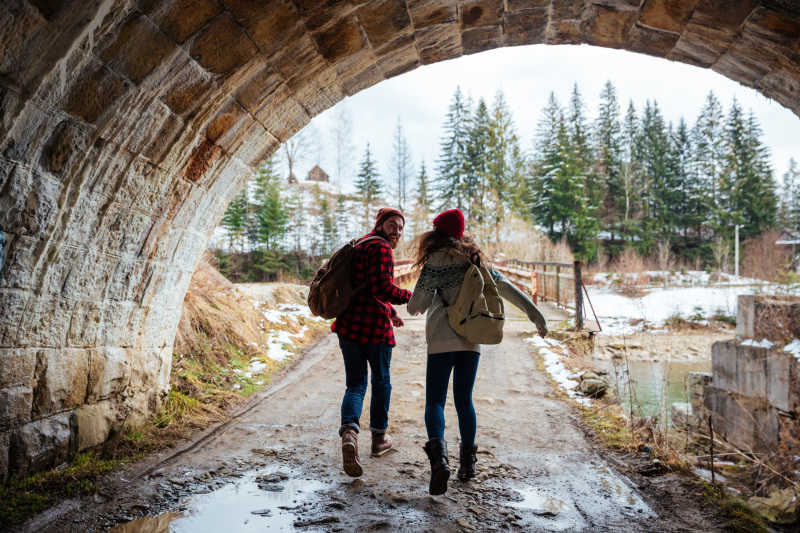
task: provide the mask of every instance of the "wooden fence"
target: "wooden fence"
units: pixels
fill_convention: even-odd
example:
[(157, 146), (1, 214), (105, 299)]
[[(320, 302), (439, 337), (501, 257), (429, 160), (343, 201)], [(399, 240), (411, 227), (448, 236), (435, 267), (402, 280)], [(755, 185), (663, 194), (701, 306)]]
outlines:
[[(545, 301), (552, 302), (559, 306), (574, 309), (576, 318), (576, 328), (581, 330), (584, 326), (583, 293), (581, 271), (581, 263), (534, 262), (513, 259), (494, 263), (492, 267), (504, 274), (507, 278), (525, 292), (530, 295), (534, 302)], [(420, 271), (413, 269), (413, 260), (397, 260), (394, 269), (396, 283), (400, 284), (413, 281), (418, 275)]]
[(573, 309), (575, 313), (577, 329), (583, 329), (584, 325), (583, 314), (583, 297), (581, 263), (577, 261), (573, 263), (541, 262), (524, 261), (515, 259), (492, 264), (494, 268), (502, 273), (522, 290), (528, 293), (537, 304), (539, 300), (552, 302), (560, 306)]

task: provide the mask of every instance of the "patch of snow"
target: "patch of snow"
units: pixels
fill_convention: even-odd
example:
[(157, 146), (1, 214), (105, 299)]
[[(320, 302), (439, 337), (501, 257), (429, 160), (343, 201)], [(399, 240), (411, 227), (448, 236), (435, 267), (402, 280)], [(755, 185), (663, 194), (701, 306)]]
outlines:
[(764, 338), (762, 341), (756, 341), (752, 339), (746, 339), (739, 344), (745, 346), (749, 346), (765, 348), (769, 349), (775, 344)]
[(578, 374), (568, 370), (563, 363), (559, 355), (550, 349), (551, 346), (564, 346), (561, 342), (555, 340), (534, 335), (534, 336), (523, 339), (539, 348), (539, 353), (542, 355), (545, 367), (550, 376), (562, 387), (569, 396), (578, 402), (583, 405), (591, 405), (591, 399), (579, 396), (575, 390), (579, 382), (577, 381)]
[(264, 370), (268, 366), (264, 362), (257, 358), (253, 358), (250, 362), (249, 370), (253, 373), (258, 373)]
[(796, 358), (794, 359), (800, 360), (800, 339), (795, 338), (792, 342), (788, 344), (784, 347), (784, 351), (792, 354)]
[(737, 300), (739, 294), (752, 294), (764, 289), (760, 286), (718, 286), (716, 287), (697, 287), (651, 288), (642, 297), (627, 297), (608, 287), (588, 287), (589, 298), (600, 321), (604, 334), (613, 335), (629, 334), (642, 329), (647, 325), (662, 326), (672, 315), (687, 318), (698, 315), (704, 317), (719, 313), (729, 316), (736, 316)]
[(273, 309), (262, 310), (262, 313), (267, 320), (274, 323), (282, 323), (284, 320), (284, 313)]

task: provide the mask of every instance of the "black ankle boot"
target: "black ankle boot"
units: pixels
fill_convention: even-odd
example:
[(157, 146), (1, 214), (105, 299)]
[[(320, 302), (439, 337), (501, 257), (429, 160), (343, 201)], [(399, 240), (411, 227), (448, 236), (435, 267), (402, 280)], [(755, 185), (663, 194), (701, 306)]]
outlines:
[(447, 443), (442, 439), (432, 439), (425, 444), (424, 449), (430, 461), (431, 467), (431, 475), (429, 487), (429, 494), (436, 495), (444, 494), (447, 489), (447, 482), (451, 473), (447, 454)]
[(475, 469), (475, 465), (477, 461), (476, 455), (477, 451), (477, 446), (474, 445), (469, 447), (461, 445), (459, 449), (459, 465), (458, 476), (459, 480), (464, 481), (474, 478), (476, 474)]

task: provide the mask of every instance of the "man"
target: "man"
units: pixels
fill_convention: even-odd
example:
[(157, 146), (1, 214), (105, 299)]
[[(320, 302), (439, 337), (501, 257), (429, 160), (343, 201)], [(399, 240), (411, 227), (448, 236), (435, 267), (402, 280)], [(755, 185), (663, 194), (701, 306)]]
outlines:
[(345, 365), (346, 389), (341, 408), (341, 425), (339, 431), (342, 443), (343, 468), (348, 475), (355, 477), (362, 475), (363, 471), (359, 458), (357, 436), (360, 430), (359, 422), (367, 386), (367, 367), (371, 370), (372, 393), (370, 407), (370, 428), (372, 435), (371, 455), (376, 457), (387, 453), (392, 447), (391, 438), (386, 434), (391, 390), (390, 377), (391, 348), (396, 345), (392, 326), (400, 327), (404, 324), (391, 304), (406, 304), (412, 293), (394, 284), (394, 260), (392, 250), (397, 247), (404, 228), (404, 216), (398, 209), (383, 208), (378, 211), (374, 228), (370, 233), (361, 238), (355, 248), (351, 264), (353, 287), (362, 287), (354, 296), (348, 308), (336, 318), (331, 329), (338, 335)]

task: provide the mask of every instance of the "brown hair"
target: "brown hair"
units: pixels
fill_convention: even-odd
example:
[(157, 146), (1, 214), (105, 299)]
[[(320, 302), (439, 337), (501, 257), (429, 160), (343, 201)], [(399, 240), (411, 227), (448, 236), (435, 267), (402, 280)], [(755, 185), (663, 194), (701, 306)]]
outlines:
[(472, 262), (476, 255), (481, 263), (487, 263), (486, 258), (470, 236), (465, 234), (462, 238), (459, 239), (452, 237), (441, 231), (434, 229), (419, 235), (416, 257), (414, 268), (422, 267), (429, 259), (432, 254), (441, 250), (450, 251), (463, 256)]

